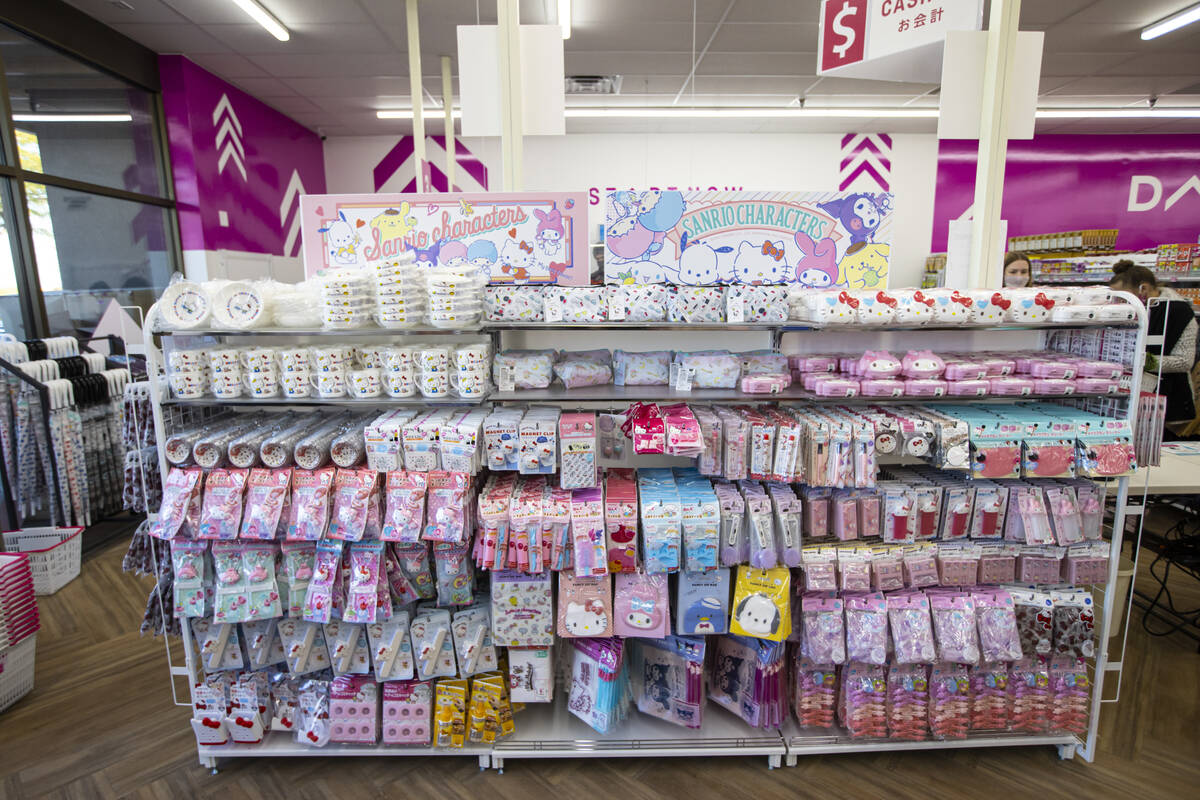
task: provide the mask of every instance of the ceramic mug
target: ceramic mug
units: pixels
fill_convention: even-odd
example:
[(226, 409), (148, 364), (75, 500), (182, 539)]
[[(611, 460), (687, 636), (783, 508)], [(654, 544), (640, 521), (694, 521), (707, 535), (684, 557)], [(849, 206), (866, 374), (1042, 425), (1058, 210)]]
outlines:
[(309, 349), (302, 347), (292, 347), (288, 348), (282, 348), (277, 351), (277, 355), (281, 371), (286, 372), (298, 372), (302, 371), (307, 373), (309, 370)]
[(168, 363), (171, 369), (178, 372), (195, 371), (206, 369), (209, 367), (208, 351), (199, 349), (195, 350), (175, 350), (168, 354)]
[(380, 369), (383, 365), (383, 358), (389, 348), (385, 345), (361, 345), (357, 347), (358, 358), (363, 367), (367, 369)]
[(442, 346), (440, 347), (429, 347), (418, 350), (416, 354), (416, 363), (422, 372), (439, 372), (443, 373), (448, 369), (450, 358), (450, 348)]
[(309, 396), (311, 392), (310, 374), (307, 369), (302, 371), (298, 370), (283, 372), (280, 377), (280, 388), (284, 397), (293, 398), (304, 398)]
[(316, 391), (318, 396), (326, 398), (343, 397), (346, 393), (346, 383), (344, 371), (340, 369), (312, 373), (310, 377), (310, 384)]
[(411, 372), (395, 372), (390, 371), (382, 373), (382, 382), (384, 390), (389, 397), (411, 397), (415, 392), (415, 382)]
[(313, 347), (310, 352), (312, 368), (317, 372), (341, 371), (346, 361), (344, 347)]
[(381, 388), (379, 369), (354, 370), (348, 374), (347, 388), (350, 395), (361, 398), (370, 398), (379, 396)]
[(487, 390), (487, 382), (482, 374), (465, 374), (459, 370), (449, 373), (449, 382), (451, 387), (458, 396), (465, 398), (483, 397)]
[(393, 347), (387, 349), (383, 355), (382, 366), (386, 371), (404, 371), (411, 372), (413, 367), (415, 347)]
[(213, 373), (210, 384), (213, 395), (220, 399), (232, 399), (240, 397), (242, 393), (243, 387), (240, 375), (236, 376), (226, 373)]
[(214, 374), (223, 373), (240, 374), (240, 354), (238, 348), (220, 348), (208, 352), (209, 365)]
[(278, 392), (278, 381), (273, 369), (269, 371), (246, 373), (243, 378), (243, 384), (249, 397), (259, 398), (274, 397)]
[(461, 370), (465, 368), (480, 367), (487, 364), (489, 360), (489, 347), (485, 344), (481, 344), (470, 345), (457, 348), (455, 352), (455, 362), (457, 367)]
[(416, 384), (422, 395), (428, 398), (436, 398), (448, 396), (450, 390), (448, 376), (446, 372), (423, 372), (417, 379)]
[(170, 386), (175, 397), (183, 399), (194, 399), (204, 396), (207, 380), (207, 376), (204, 370), (198, 369), (194, 370), (185, 370), (173, 372), (169, 377)]
[(258, 373), (270, 371), (274, 371), (276, 359), (276, 353), (274, 349), (269, 347), (252, 347), (241, 351), (239, 360), (244, 372)]

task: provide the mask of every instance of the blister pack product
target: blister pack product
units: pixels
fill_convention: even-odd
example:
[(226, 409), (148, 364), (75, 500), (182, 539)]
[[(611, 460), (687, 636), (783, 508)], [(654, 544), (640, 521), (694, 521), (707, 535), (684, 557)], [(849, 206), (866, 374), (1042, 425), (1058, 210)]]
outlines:
[(613, 634), (612, 589), (610, 576), (579, 577), (571, 570), (559, 572), (557, 597), (558, 611), (557, 635), (564, 638), (609, 636)]
[(336, 470), (332, 467), (315, 470), (294, 470), (292, 480), (292, 493), (289, 517), (287, 539), (293, 541), (317, 541), (325, 535), (329, 517), (329, 504)]
[(790, 590), (790, 571), (786, 568), (758, 569), (744, 565), (738, 567), (730, 629), (733, 634), (782, 642), (791, 630)]

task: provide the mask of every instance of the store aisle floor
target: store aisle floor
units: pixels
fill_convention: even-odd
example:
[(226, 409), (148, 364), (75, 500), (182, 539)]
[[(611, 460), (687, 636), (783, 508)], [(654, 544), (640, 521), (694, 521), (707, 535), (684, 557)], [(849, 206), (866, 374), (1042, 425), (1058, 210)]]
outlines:
[(239, 798), (493, 797), (526, 800), (557, 797), (690, 798), (751, 796), (759, 800), (802, 797), (998, 797), (1002, 796), (1191, 797), (1200, 781), (1200, 684), (1195, 680), (1200, 659), (1191, 640), (1181, 636), (1154, 639), (1145, 634), (1135, 613), (1121, 703), (1104, 709), (1100, 753), (1094, 764), (1060, 761), (1052, 747), (809, 757), (797, 767), (768, 771), (765, 758), (508, 761), (504, 775), (481, 771), (470, 757), (242, 759), (223, 762), (217, 776), (199, 766), (186, 709), (173, 707), (162, 640), (136, 634), (150, 582), (120, 573), (125, 542), (115, 542), (85, 561), (81, 576), (54, 596), (41, 598), (42, 631), (38, 634), (36, 689), (0, 718), (0, 798)]

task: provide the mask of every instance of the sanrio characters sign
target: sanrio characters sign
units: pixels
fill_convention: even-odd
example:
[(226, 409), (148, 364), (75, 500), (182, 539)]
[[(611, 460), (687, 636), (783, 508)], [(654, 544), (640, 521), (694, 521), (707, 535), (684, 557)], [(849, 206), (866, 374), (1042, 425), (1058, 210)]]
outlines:
[(605, 275), (606, 283), (639, 283), (662, 282), (690, 285), (725, 283), (763, 284), (796, 283), (815, 288), (843, 287), (861, 289), (887, 287), (893, 204), (891, 193), (681, 191), (680, 190), (614, 191), (607, 195)]
[(358, 267), (414, 250), (418, 263), (427, 266), (472, 266), (484, 272), (492, 283), (551, 283), (581, 285), (589, 283), (590, 263), (587, 241), (587, 202), (585, 193), (515, 193), (306, 195), (301, 198), (305, 270), (310, 277), (320, 269)]

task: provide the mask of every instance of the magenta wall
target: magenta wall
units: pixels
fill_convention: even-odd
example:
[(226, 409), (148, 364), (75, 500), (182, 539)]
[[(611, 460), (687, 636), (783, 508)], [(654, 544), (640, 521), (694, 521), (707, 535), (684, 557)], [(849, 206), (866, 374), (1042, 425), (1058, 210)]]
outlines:
[(319, 136), (286, 116), (217, 77), (180, 55), (159, 55), (159, 67), (183, 249), (188, 250), (230, 250), (298, 257), (301, 248), (298, 193), (325, 193), (323, 150)]
[[(1097, 228), (1119, 228), (1118, 248), (1137, 249), (1163, 243), (1196, 242), (1200, 231), (1200, 135), (1043, 135), (1027, 141), (1009, 141), (1002, 214), (1008, 221), (1008, 234), (1014, 236)], [(942, 140), (939, 152), (931, 252), (945, 252), (948, 222), (960, 216), (972, 204), (978, 143), (972, 140)], [(1134, 176), (1140, 176), (1135, 194), (1130, 197)], [(1152, 204), (1156, 184), (1160, 188), (1157, 202)]]

